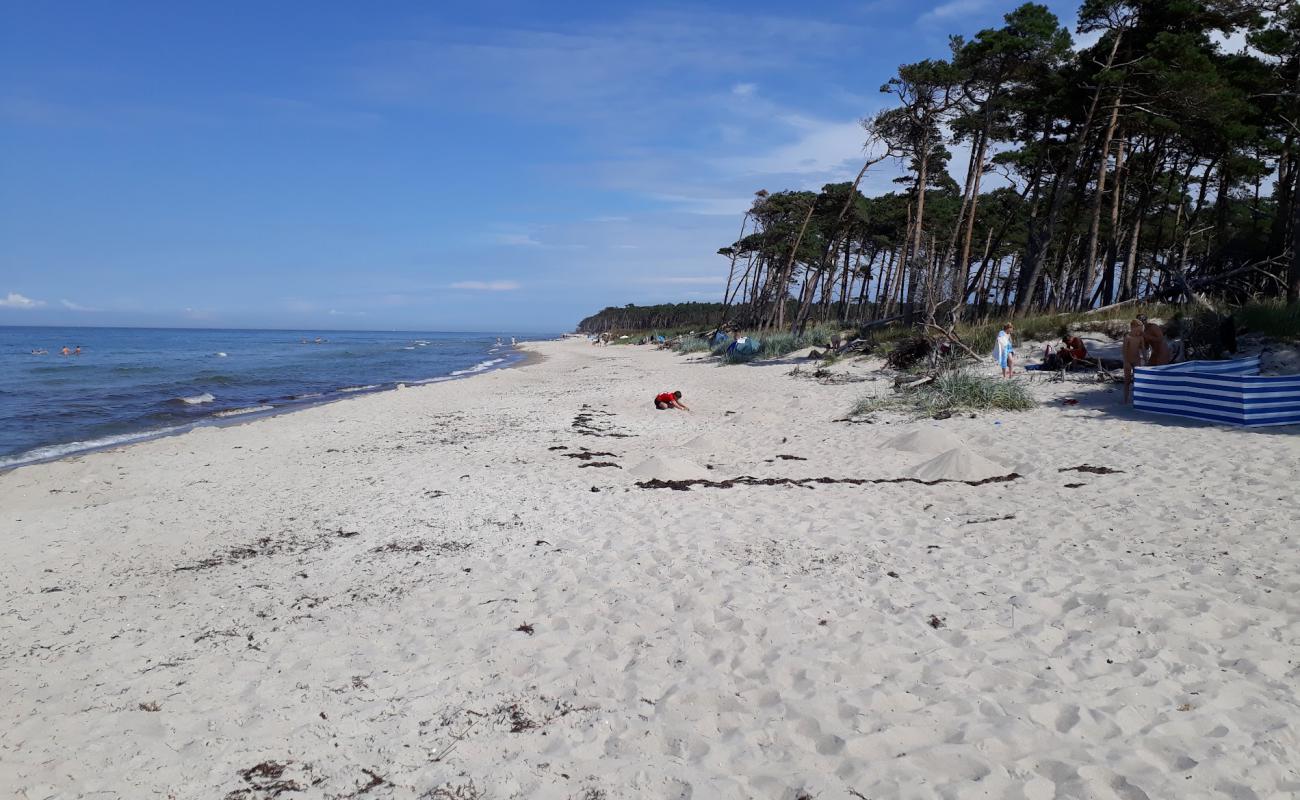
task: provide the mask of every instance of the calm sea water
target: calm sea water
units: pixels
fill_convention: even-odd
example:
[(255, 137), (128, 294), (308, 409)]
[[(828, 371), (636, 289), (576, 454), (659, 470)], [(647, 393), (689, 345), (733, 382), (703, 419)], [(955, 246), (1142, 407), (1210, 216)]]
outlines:
[[(509, 345), (511, 334), (503, 334), (501, 347), (495, 335), (447, 333), (0, 327), (0, 468), (182, 430), (197, 424), (214, 424), (394, 387), (399, 382), (410, 384), (449, 379), (505, 366), (523, 357)], [(60, 355), (63, 345), (83, 350), (80, 355)], [(31, 351), (43, 349), (49, 354), (35, 355)]]

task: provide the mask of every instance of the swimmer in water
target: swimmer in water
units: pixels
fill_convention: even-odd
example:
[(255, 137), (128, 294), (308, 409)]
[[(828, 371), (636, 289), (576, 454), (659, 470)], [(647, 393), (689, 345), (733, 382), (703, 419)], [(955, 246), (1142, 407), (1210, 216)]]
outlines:
[(67, 356), (71, 354), (71, 351), (69, 347), (65, 345), (60, 351), (61, 356)]
[(74, 351), (74, 355), (81, 355), (82, 351), (81, 347), (77, 345)]

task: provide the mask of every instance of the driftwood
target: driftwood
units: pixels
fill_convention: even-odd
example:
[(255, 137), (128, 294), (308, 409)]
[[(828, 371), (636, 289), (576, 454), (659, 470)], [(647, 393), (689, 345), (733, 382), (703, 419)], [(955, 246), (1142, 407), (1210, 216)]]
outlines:
[(936, 379), (936, 375), (929, 375), (921, 378), (908, 381), (904, 383), (905, 376), (900, 376), (895, 383), (895, 388), (902, 390), (909, 390), (932, 382)]
[(976, 353), (960, 339), (955, 332), (952, 326), (946, 329), (936, 324), (929, 322), (924, 322), (924, 327), (936, 330), (943, 334), (944, 337), (967, 352), (971, 357), (977, 360), (982, 360), (984, 357)]

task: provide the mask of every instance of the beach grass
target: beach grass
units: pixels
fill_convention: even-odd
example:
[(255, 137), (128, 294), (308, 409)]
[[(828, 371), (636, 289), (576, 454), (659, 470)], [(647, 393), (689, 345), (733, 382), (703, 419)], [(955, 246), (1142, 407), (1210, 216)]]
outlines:
[(964, 369), (943, 371), (931, 382), (914, 389), (866, 395), (859, 399), (851, 409), (851, 415), (863, 415), (878, 411), (893, 411), (914, 413), (920, 416), (931, 416), (944, 412), (985, 411), (989, 410), (1022, 411), (1033, 408), (1036, 404), (1026, 385), (1019, 381), (980, 375)]
[(1246, 304), (1233, 312), (1238, 322), (1246, 328), (1248, 333), (1256, 333), (1280, 339), (1291, 340), (1300, 340), (1300, 304), (1288, 305), (1281, 299), (1275, 299)]

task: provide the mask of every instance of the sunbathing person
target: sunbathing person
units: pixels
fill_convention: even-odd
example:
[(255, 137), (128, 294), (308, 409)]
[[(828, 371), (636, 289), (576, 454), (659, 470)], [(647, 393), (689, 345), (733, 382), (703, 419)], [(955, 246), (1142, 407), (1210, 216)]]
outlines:
[(1146, 322), (1143, 332), (1144, 343), (1150, 348), (1149, 366), (1158, 366), (1172, 363), (1172, 354), (1163, 330), (1156, 322)]
[(682, 391), (675, 391), (673, 392), (664, 392), (657, 395), (654, 399), (655, 408), (659, 410), (675, 409), (686, 410), (691, 410), (681, 402)]
[(1134, 373), (1134, 368), (1141, 365), (1142, 353), (1145, 343), (1143, 322), (1135, 319), (1130, 322), (1129, 332), (1125, 337), (1122, 344), (1124, 379), (1124, 403), (1131, 402)]

